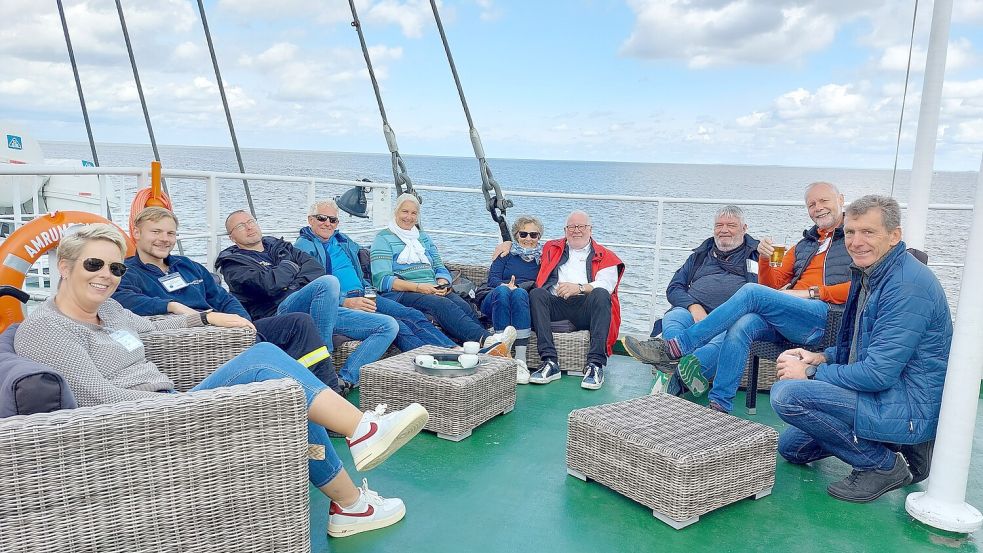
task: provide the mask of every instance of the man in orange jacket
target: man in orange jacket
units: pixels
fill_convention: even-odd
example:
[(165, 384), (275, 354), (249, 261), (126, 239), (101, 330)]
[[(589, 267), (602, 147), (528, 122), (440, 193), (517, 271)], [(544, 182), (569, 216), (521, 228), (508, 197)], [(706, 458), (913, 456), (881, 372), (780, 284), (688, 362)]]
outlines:
[(592, 227), (589, 215), (582, 211), (574, 211), (568, 217), (564, 229), (566, 238), (549, 241), (544, 245), (536, 285), (530, 292), (530, 308), (533, 328), (537, 337), (537, 348), (542, 362), (539, 368), (530, 378), (530, 383), (547, 384), (561, 377), (551, 325), (552, 321), (569, 320), (577, 330), (590, 330), (590, 343), (581, 387), (587, 389), (600, 389), (604, 379), (603, 370), (620, 328), (620, 307), (617, 291), (625, 266), (618, 256), (592, 239)]
[(636, 358), (659, 367), (671, 366), (665, 361), (680, 360), (675, 371), (694, 395), (702, 395), (709, 386), (693, 351), (723, 331), (727, 333), (718, 355), (716, 375), (709, 396), (711, 408), (730, 413), (752, 340), (777, 341), (783, 338), (806, 345), (819, 343), (823, 338), (829, 305), (845, 303), (850, 287), (850, 257), (845, 246), (843, 230), (844, 199), (834, 184), (816, 181), (807, 187), (805, 197), (808, 212), (815, 225), (803, 233), (803, 238), (785, 254), (780, 267), (770, 267), (769, 260), (774, 249), (772, 241), (765, 239), (758, 244), (759, 260), (758, 284), (745, 284), (737, 293), (702, 320), (675, 338), (668, 340), (657, 338), (644, 342), (626, 339), (626, 348)]

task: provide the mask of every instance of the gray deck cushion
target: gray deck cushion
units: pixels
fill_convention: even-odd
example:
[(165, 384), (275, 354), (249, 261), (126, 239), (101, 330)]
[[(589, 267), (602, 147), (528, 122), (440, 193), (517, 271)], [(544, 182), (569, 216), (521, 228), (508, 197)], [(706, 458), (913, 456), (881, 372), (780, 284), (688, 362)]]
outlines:
[(65, 380), (53, 369), (18, 355), (14, 353), (13, 344), (14, 336), (19, 325), (15, 324), (5, 330), (0, 336), (0, 418), (12, 416), (51, 412), (62, 409), (76, 408), (77, 404)]

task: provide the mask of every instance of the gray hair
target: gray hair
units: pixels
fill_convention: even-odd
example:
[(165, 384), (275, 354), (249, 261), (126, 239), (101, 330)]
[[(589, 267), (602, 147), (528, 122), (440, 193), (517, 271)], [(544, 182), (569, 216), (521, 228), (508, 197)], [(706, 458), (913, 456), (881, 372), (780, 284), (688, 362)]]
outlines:
[(120, 230), (112, 224), (102, 223), (94, 223), (82, 226), (76, 231), (70, 234), (63, 233), (56, 251), (58, 258), (70, 261), (78, 260), (82, 250), (90, 241), (101, 240), (109, 242), (117, 246), (122, 257), (126, 258), (127, 244), (126, 239)]
[(825, 181), (817, 181), (809, 184), (806, 188), (803, 197), (807, 197), (811, 190), (815, 188), (820, 186), (824, 186), (828, 187), (837, 195), (841, 194), (837, 186), (829, 182)]
[(881, 213), (883, 225), (888, 232), (892, 231), (900, 227), (901, 219), (901, 215), (899, 203), (895, 199), (891, 197), (880, 195), (866, 195), (850, 203), (846, 210), (847, 215), (851, 217), (855, 217), (863, 215), (872, 209), (879, 209)]
[(516, 238), (519, 229), (529, 224), (533, 224), (538, 228), (541, 235), (544, 233), (544, 226), (539, 218), (532, 216), (519, 216), (513, 223), (511, 227), (511, 233), (513, 238)]
[(397, 213), (403, 203), (409, 201), (415, 204), (419, 211), (421, 204), (420, 200), (414, 195), (410, 193), (403, 193), (396, 198), (394, 203), (393, 216)]
[(316, 202), (311, 205), (308, 211), (308, 216), (312, 216), (317, 214), (320, 208), (325, 207), (331, 208), (337, 211), (339, 210), (338, 206), (335, 200), (331, 199), (324, 199)]
[(592, 219), (590, 215), (586, 212), (582, 210), (574, 210), (568, 215), (567, 220), (569, 220), (573, 215), (577, 214), (581, 214), (585, 216), (587, 220), (587, 224), (592, 226)]
[(740, 221), (741, 225), (745, 224), (744, 212), (741, 208), (735, 205), (726, 205), (717, 210), (714, 219), (714, 221), (724, 216), (736, 218)]

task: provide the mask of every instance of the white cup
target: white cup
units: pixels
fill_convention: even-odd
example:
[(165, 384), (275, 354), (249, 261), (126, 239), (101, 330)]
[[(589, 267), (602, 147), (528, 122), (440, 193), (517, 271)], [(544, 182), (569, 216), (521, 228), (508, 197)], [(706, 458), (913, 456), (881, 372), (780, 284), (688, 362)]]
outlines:
[(461, 366), (466, 369), (472, 368), (478, 365), (479, 359), (477, 355), (471, 354), (463, 354), (458, 357), (458, 361)]
[(469, 342), (464, 342), (463, 347), (463, 351), (467, 354), (473, 355), (478, 353), (480, 349), (480, 343), (472, 341), (467, 341)]

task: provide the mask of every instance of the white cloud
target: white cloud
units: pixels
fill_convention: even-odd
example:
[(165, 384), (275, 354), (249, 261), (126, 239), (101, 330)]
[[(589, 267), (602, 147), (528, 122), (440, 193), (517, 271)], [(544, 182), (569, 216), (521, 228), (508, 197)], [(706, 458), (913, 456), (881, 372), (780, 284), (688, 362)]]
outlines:
[[(383, 0), (371, 5), (365, 17), (366, 21), (394, 24), (400, 27), (404, 35), (410, 38), (417, 38), (422, 37), (424, 28), (428, 25), (432, 25), (431, 21), (433, 17), (430, 5), (427, 0), (410, 0), (403, 2), (396, 0)], [(438, 10), (441, 8), (438, 2)]]
[(722, 0), (697, 2), (688, 0), (629, 0), (629, 5), (637, 17), (633, 32), (623, 45), (622, 52), (630, 56), (655, 59), (682, 59), (695, 68), (735, 63), (768, 63), (796, 61), (806, 54), (825, 48), (833, 40), (838, 26), (862, 13), (871, 1), (846, 2), (841, 0), (789, 0), (782, 2), (758, 2), (750, 0)]

